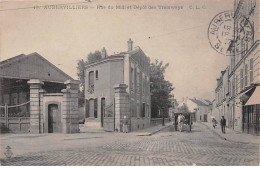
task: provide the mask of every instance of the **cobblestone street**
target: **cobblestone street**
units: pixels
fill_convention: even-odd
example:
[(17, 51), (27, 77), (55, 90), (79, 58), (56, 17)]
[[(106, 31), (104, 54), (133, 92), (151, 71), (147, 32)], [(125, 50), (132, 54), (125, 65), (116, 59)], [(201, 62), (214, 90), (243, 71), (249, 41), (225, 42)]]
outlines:
[[(31, 143), (35, 139), (41, 139), (42, 141), (38, 146), (34, 152), (24, 153), (19, 154), (10, 159), (2, 158), (1, 165), (11, 165), (15, 166), (20, 165), (62, 165), (94, 165), (98, 166), (117, 165), (204, 165), (259, 165), (259, 145), (255, 144), (251, 144), (235, 143), (221, 139), (205, 126), (201, 124), (195, 123), (192, 132), (171, 132), (169, 127), (151, 136), (137, 136), (132, 133), (127, 134), (121, 133), (95, 132), (97, 133), (85, 133), (70, 135), (66, 135), (66, 138), (60, 137), (62, 139), (45, 142), (52, 137), (46, 136), (39, 138), (31, 138)], [(25, 137), (19, 141), (14, 142), (5, 136), (1, 137), (2, 147), (9, 142), (11, 147), (16, 147), (12, 149), (15, 152), (17, 148), (14, 144), (21, 144), (22, 140), (25, 143), (30, 139)], [(52, 135), (55, 137), (59, 137), (59, 135)], [(42, 146), (47, 146), (46, 148)]]

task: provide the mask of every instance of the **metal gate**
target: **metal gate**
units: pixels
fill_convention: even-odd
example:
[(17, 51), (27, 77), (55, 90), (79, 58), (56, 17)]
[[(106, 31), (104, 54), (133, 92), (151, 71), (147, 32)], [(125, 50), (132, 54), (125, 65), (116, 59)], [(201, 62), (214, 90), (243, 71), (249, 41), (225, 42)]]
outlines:
[(103, 129), (106, 131), (114, 131), (115, 129), (115, 123), (114, 108), (114, 102), (112, 102), (112, 103), (104, 107), (104, 115), (103, 124), (104, 122)]
[(30, 101), (17, 105), (14, 105), (10, 106), (6, 104), (4, 106), (0, 106), (0, 120), (1, 126), (0, 124), (1, 130), (1, 132), (28, 132), (30, 125), (30, 112), (28, 111), (22, 112), (21, 109), (24, 109), (23, 105), (24, 107), (25, 105), (25, 110), (27, 110), (26, 106), (30, 106)]

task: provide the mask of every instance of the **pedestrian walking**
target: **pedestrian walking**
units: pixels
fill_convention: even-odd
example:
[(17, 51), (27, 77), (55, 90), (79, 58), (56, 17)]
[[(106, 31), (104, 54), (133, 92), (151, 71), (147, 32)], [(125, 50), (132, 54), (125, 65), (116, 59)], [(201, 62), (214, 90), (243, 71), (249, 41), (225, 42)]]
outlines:
[(222, 118), (220, 122), (223, 135), (224, 134), (225, 134), (226, 118), (225, 120), (224, 116), (222, 116)]
[(178, 119), (178, 127), (180, 132), (182, 132), (183, 125), (185, 117), (181, 114), (179, 114)]
[(213, 126), (214, 129), (217, 125), (217, 121), (214, 117), (212, 120)]

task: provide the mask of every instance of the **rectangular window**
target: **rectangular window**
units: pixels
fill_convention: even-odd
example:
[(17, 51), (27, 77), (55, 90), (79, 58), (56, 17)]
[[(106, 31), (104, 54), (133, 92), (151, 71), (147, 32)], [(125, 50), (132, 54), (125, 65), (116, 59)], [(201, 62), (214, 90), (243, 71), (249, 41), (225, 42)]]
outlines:
[(238, 75), (236, 75), (235, 85), (236, 95), (238, 92)]
[(232, 81), (232, 88), (231, 86), (232, 90), (231, 88), (232, 96), (234, 96), (235, 92), (235, 85), (233, 79)]
[(244, 80), (243, 77), (243, 69), (240, 69), (240, 90), (242, 90), (244, 86), (243, 85)]
[(146, 108), (147, 113), (147, 117), (149, 117), (149, 105), (147, 105), (147, 110)]
[(131, 89), (134, 89), (134, 70), (135, 69), (131, 68), (131, 72), (130, 81), (130, 85)]
[(139, 116), (137, 117), (140, 117), (140, 103), (137, 102), (137, 107), (136, 105), (137, 112), (135, 113)]
[(146, 109), (146, 103), (143, 103), (142, 108), (142, 117), (145, 117)]
[(148, 97), (150, 92), (149, 88), (150, 90), (150, 85), (149, 78), (147, 77), (146, 89), (148, 90), (146, 92), (147, 94)]
[(250, 60), (250, 83), (252, 83), (254, 79), (253, 78), (253, 63), (254, 61), (252, 57)]
[(135, 110), (135, 104), (133, 100), (131, 100), (131, 104), (130, 109), (131, 107), (131, 113), (132, 117), (136, 117)]
[(137, 74), (137, 92), (140, 92), (140, 75), (138, 71)]
[(98, 70), (96, 70), (96, 74), (94, 75), (96, 75), (96, 79), (98, 79)]
[(143, 78), (143, 88), (142, 92), (144, 95), (145, 91), (145, 78)]
[(244, 76), (245, 86), (249, 85), (248, 84), (248, 65), (246, 63), (245, 68), (245, 78)]
[(139, 78), (138, 76), (140, 84), (139, 85), (139, 91), (141, 94), (142, 88), (142, 83), (143, 85), (142, 78), (142, 73), (140, 73)]
[(89, 89), (90, 91), (94, 91), (94, 72), (92, 71), (90, 72), (89, 73)]
[(97, 99), (95, 99), (94, 102), (94, 118), (97, 118), (98, 116), (97, 112), (98, 104)]

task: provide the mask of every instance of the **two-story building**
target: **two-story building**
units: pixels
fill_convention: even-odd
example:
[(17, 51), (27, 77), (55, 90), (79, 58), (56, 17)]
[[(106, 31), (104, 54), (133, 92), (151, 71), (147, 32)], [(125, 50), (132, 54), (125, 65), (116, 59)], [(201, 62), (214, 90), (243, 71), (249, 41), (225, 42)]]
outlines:
[(106, 51), (103, 47), (102, 54), (102, 59), (93, 63), (87, 65), (85, 71), (85, 84), (86, 114), (87, 118), (85, 123), (93, 123), (108, 131), (122, 131), (122, 123), (119, 124), (120, 128), (117, 127), (117, 114), (120, 113), (116, 106), (115, 89), (114, 90), (115, 85), (122, 84), (126, 85), (126, 98), (124, 102), (127, 110), (125, 110), (124, 116), (128, 121), (131, 130), (135, 130), (144, 128), (150, 126), (150, 111), (151, 107), (150, 92), (150, 79), (149, 81), (150, 63), (149, 59), (139, 46), (133, 49), (133, 42), (130, 38), (127, 44), (128, 44), (128, 50), (115, 55), (108, 56)]

